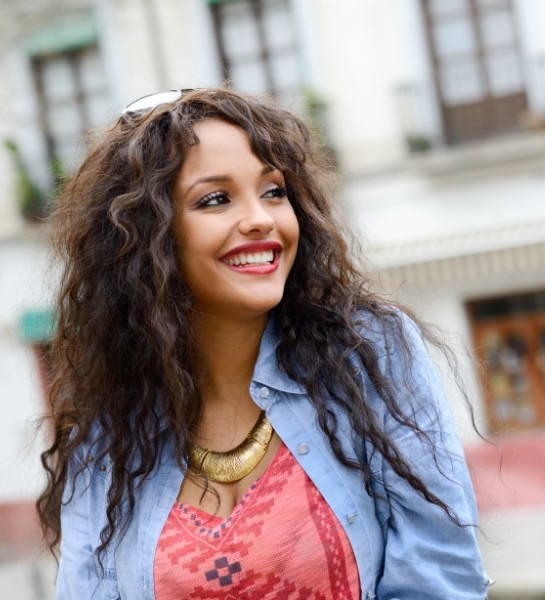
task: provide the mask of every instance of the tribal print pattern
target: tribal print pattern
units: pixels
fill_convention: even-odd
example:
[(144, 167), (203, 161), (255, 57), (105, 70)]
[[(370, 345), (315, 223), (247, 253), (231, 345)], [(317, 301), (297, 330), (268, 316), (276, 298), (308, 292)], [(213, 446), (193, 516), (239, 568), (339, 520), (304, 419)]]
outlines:
[(214, 517), (194, 507), (178, 503), (173, 506), (159, 540), (154, 566), (155, 596), (158, 600), (357, 600), (360, 596), (358, 570), (350, 544), (339, 522), (317, 489), (286, 447), (282, 445), (264, 474), (249, 489), (228, 518)]

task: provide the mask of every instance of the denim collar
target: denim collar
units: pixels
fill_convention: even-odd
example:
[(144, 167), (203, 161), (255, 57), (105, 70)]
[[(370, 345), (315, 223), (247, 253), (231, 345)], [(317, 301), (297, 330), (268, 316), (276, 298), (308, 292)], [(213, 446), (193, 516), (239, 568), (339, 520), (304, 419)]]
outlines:
[(294, 381), (279, 367), (276, 356), (276, 352), (279, 342), (276, 319), (274, 312), (269, 315), (268, 322), (261, 341), (258, 356), (252, 377), (252, 381), (279, 391), (298, 394), (306, 394), (305, 387)]

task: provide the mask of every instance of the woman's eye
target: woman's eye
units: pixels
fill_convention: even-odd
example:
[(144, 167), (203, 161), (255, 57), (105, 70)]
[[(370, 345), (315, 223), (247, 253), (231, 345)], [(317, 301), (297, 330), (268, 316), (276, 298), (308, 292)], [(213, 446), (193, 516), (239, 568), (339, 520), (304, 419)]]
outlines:
[(283, 198), (287, 196), (287, 190), (285, 186), (277, 186), (273, 188), (268, 190), (267, 191), (263, 196), (265, 198)]
[(229, 201), (228, 195), (224, 192), (218, 191), (207, 195), (200, 199), (197, 203), (197, 208), (201, 208), (217, 206), (223, 205), (228, 203)]

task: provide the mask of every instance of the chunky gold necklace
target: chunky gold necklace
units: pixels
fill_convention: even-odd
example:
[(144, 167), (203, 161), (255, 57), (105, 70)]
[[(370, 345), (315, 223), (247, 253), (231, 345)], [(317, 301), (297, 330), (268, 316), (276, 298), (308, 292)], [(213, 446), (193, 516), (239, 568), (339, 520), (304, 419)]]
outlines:
[(196, 444), (192, 444), (189, 451), (189, 465), (192, 471), (198, 475), (203, 475), (208, 479), (215, 482), (228, 483), (238, 481), (247, 475), (257, 466), (264, 456), (273, 434), (273, 428), (267, 419), (264, 410), (260, 415), (256, 423), (243, 442), (236, 447), (226, 452), (216, 452), (202, 448)]

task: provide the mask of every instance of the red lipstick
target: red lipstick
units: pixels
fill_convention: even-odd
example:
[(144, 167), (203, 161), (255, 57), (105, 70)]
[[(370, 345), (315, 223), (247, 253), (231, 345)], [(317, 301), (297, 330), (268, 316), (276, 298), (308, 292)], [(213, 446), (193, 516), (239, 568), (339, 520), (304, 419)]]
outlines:
[[(270, 240), (258, 242), (252, 242), (240, 245), (230, 250), (219, 259), (226, 267), (238, 273), (249, 275), (267, 275), (272, 273), (277, 270), (282, 249), (282, 245), (278, 242)], [(229, 259), (240, 254), (248, 254), (265, 252), (272, 251), (272, 262), (262, 264), (248, 263), (236, 265), (225, 262)]]
[(242, 244), (230, 250), (219, 258), (220, 260), (224, 260), (241, 253), (248, 253), (263, 252), (268, 250), (272, 250), (279, 253), (282, 249), (282, 246), (279, 242), (271, 240), (262, 240), (264, 241), (259, 241)]

